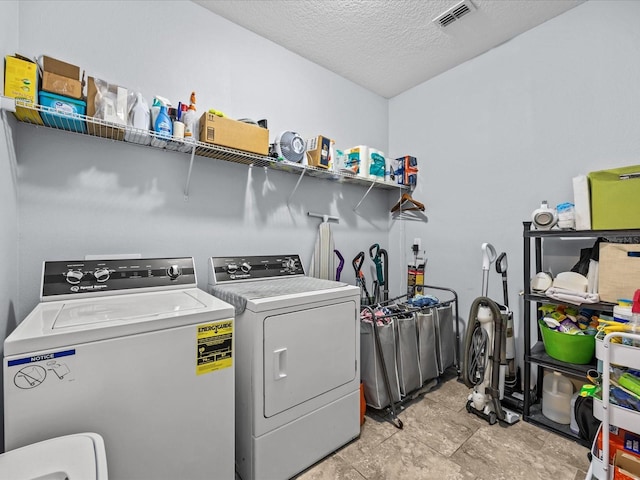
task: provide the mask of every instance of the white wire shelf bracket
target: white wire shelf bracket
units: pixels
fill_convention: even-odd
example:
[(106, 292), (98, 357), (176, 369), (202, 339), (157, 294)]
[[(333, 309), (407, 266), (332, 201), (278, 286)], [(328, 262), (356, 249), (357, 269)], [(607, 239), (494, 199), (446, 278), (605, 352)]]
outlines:
[[(155, 132), (109, 122), (93, 117), (72, 113), (61, 112), (54, 109), (9, 98), (0, 96), (0, 106), (3, 110), (14, 112), (20, 122), (40, 127), (64, 131), (68, 133), (105, 138), (115, 141), (181, 153), (190, 154), (190, 160), (184, 194), (187, 201), (194, 159), (195, 156), (258, 167), (262, 167), (289, 173), (300, 175), (298, 183), (304, 175), (341, 183), (357, 184), (369, 187), (368, 193), (374, 185), (380, 188), (390, 190), (405, 190), (410, 187), (390, 182), (363, 178), (351, 173), (334, 171), (287, 161), (280, 161), (272, 157), (252, 153), (194, 140), (163, 136)], [(43, 113), (47, 119), (46, 126), (41, 120)]]

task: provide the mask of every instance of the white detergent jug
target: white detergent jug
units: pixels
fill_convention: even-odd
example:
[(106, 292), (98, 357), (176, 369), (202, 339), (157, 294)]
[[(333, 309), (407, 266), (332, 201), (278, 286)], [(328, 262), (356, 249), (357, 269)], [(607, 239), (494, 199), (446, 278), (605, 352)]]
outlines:
[(554, 372), (545, 376), (543, 382), (542, 409), (543, 415), (556, 423), (569, 425), (571, 421), (571, 398), (573, 394), (573, 383), (559, 372)]

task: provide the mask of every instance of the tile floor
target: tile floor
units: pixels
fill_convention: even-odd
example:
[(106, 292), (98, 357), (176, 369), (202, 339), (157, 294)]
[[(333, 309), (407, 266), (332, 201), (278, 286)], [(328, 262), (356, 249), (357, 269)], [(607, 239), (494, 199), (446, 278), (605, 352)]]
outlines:
[(360, 437), (299, 475), (296, 480), (400, 480), (404, 479), (445, 480), (453, 479), (486, 480), (583, 480), (589, 467), (587, 456), (588, 449), (570, 440), (523, 421), (508, 427), (492, 425), (465, 410), (468, 389), (454, 377), (445, 381), (422, 397), (408, 404), (398, 416), (405, 423), (402, 431), (371, 412), (367, 413)]

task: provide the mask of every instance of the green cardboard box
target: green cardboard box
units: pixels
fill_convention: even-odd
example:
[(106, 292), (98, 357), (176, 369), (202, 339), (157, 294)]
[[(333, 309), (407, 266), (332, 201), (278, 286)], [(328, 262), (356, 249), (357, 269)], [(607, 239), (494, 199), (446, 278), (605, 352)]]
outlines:
[(591, 209), (591, 222), (593, 230), (640, 229), (640, 165), (636, 165), (588, 173), (590, 187)]

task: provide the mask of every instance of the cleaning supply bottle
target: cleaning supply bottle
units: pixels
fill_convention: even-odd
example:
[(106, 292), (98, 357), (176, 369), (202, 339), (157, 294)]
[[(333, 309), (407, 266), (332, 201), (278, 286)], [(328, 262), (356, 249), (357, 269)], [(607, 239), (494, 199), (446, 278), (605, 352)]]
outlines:
[(151, 125), (154, 130), (155, 128), (156, 120), (158, 115), (160, 111), (160, 107), (164, 104), (168, 108), (171, 104), (171, 102), (165, 98), (157, 95), (154, 98), (151, 109)]
[(125, 133), (125, 140), (130, 142), (148, 145), (152, 139), (149, 134), (150, 124), (150, 110), (146, 101), (140, 92), (137, 92), (135, 100), (129, 111), (128, 120), (128, 125), (134, 128), (136, 130), (127, 129)]
[(172, 123), (167, 111), (167, 105), (161, 105), (154, 125), (154, 129), (158, 136), (165, 138), (170, 138), (172, 135)]
[(182, 121), (185, 125), (184, 132), (184, 136), (185, 140), (196, 140), (196, 135), (194, 131), (196, 127), (197, 116), (195, 104), (196, 104), (196, 95), (194, 91), (191, 94), (189, 107), (186, 112), (183, 116)]

